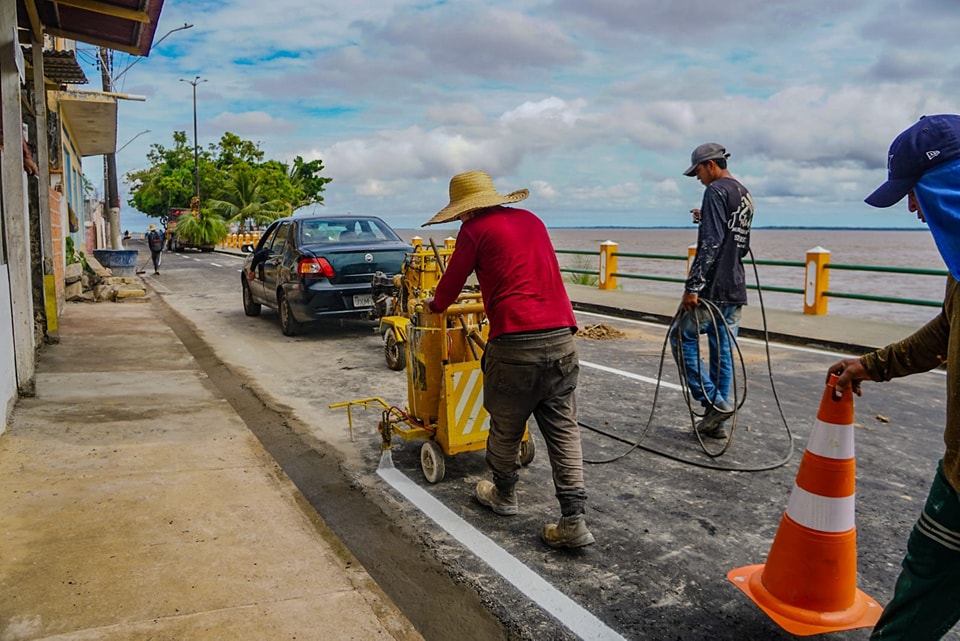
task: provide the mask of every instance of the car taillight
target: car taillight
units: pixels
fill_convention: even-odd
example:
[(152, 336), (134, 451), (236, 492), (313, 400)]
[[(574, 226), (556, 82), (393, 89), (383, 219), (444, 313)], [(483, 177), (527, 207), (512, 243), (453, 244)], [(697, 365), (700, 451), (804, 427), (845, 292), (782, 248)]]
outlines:
[(333, 278), (335, 274), (334, 270), (330, 263), (324, 258), (308, 258), (304, 257), (299, 260), (298, 265), (298, 273), (302, 276), (312, 276), (329, 278)]

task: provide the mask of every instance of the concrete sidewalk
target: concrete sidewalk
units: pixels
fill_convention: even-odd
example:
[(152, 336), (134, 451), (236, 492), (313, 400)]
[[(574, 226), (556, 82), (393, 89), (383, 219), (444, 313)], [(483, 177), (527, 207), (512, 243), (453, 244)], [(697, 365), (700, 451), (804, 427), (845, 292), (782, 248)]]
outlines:
[(141, 303), (68, 304), (61, 320), (61, 344), (44, 348), (39, 357), (36, 398), (20, 399), (0, 443), (0, 640), (261, 639), (387, 639), (414, 640), (422, 638), (327, 527), (208, 379), (148, 298)]

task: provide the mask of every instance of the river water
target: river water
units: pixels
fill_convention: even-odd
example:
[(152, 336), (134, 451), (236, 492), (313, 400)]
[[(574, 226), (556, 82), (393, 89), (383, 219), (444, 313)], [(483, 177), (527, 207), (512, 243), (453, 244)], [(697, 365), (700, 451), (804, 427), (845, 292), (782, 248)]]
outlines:
[[(751, 247), (756, 260), (804, 262), (808, 250), (819, 246), (830, 251), (829, 262), (836, 264), (904, 267), (945, 270), (945, 266), (928, 231), (829, 229), (754, 229), (751, 233)], [(696, 243), (696, 227), (664, 229), (622, 228), (560, 228), (549, 230), (556, 249), (594, 251), (597, 256), (558, 255), (563, 267), (597, 270), (600, 244), (608, 240), (618, 243), (618, 252), (686, 256), (687, 247)], [(830, 270), (829, 291), (932, 301), (942, 300), (946, 278), (939, 276), (894, 274), (839, 270)], [(935, 307), (829, 298), (828, 314), (856, 318), (860, 317), (919, 326), (939, 312)], [(685, 277), (686, 263), (680, 260), (660, 260), (620, 257), (617, 272), (633, 273), (680, 278)], [(803, 268), (759, 265), (757, 269), (760, 287), (785, 287), (803, 290), (805, 276)], [(680, 297), (683, 284), (619, 278), (618, 283), (623, 290)], [(761, 295), (767, 308), (803, 312), (802, 295), (765, 291)], [(406, 238), (419, 234), (425, 238), (432, 235), (430, 229), (400, 232)], [(455, 235), (455, 231), (436, 230), (435, 239), (439, 244), (446, 235)], [(750, 306), (759, 304), (759, 294), (751, 289), (748, 294)], [(752, 266), (747, 264), (747, 282), (756, 285)]]

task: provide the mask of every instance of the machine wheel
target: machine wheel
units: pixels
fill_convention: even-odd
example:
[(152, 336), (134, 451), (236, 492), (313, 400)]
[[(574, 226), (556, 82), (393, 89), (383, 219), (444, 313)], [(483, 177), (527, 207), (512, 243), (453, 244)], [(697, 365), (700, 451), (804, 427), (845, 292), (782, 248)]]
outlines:
[(534, 459), (535, 455), (535, 446), (532, 438), (528, 438), (528, 440), (521, 442), (519, 458), (521, 466), (529, 465)]
[(421, 464), (422, 470), (427, 481), (433, 484), (438, 483), (444, 478), (445, 472), (445, 462), (443, 453), (439, 445), (434, 441), (425, 441), (421, 449)]
[(282, 333), (287, 336), (296, 336), (302, 329), (302, 323), (296, 320), (293, 316), (287, 297), (281, 293), (279, 296), (278, 306), (279, 310), (280, 322)]
[(246, 315), (253, 317), (259, 316), (261, 312), (261, 304), (254, 301), (250, 292), (248, 284), (244, 281), (242, 284), (242, 292), (243, 308)]
[(389, 369), (395, 371), (399, 371), (403, 370), (406, 364), (406, 346), (397, 340), (394, 328), (389, 328), (383, 333), (384, 343), (384, 352), (386, 363)]

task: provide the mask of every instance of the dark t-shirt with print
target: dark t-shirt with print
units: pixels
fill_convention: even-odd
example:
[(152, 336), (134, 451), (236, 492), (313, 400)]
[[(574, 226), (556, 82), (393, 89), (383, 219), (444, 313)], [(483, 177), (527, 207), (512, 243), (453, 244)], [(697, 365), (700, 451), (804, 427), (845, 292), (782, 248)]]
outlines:
[(718, 305), (747, 304), (747, 299), (744, 269), (741, 258), (749, 251), (749, 238), (754, 212), (752, 197), (744, 186), (731, 177), (724, 177), (711, 182), (706, 188), (703, 198), (697, 245), (697, 252), (684, 289)]

